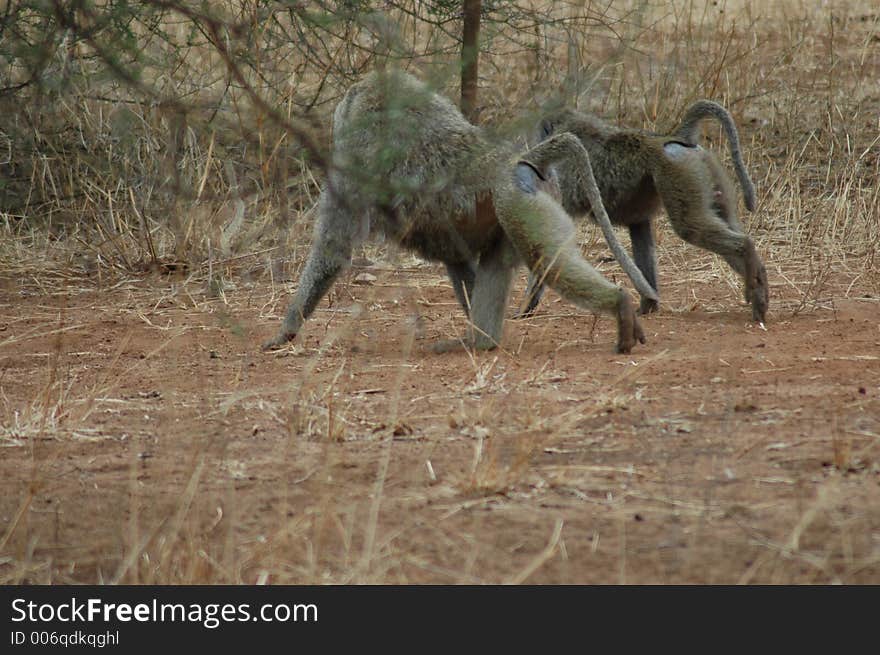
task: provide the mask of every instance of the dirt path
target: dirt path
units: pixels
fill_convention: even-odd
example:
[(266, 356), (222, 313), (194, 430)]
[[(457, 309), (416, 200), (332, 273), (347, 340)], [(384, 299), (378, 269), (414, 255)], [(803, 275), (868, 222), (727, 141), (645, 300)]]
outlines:
[(733, 284), (687, 276), (665, 282), (663, 312), (643, 320), (650, 342), (625, 357), (613, 354), (613, 321), (573, 309), (550, 293), (534, 319), (507, 322), (504, 350), (485, 354), (430, 355), (427, 344), (462, 332), (464, 324), (439, 267), (421, 266), (398, 270), (372, 267), (367, 285), (349, 277), (320, 308), (295, 348), (278, 354), (260, 354), (256, 346), (275, 329), (286, 297), (266, 281), (242, 282), (215, 299), (176, 279), (133, 280), (103, 291), (72, 281), (57, 294), (26, 280), (5, 280), (0, 291), (0, 485), (0, 579), (4, 582), (199, 582), (592, 583), (880, 582), (880, 334), (877, 298), (864, 297), (843, 274), (828, 283), (822, 300), (794, 313), (801, 296), (775, 275), (768, 330), (753, 326)]

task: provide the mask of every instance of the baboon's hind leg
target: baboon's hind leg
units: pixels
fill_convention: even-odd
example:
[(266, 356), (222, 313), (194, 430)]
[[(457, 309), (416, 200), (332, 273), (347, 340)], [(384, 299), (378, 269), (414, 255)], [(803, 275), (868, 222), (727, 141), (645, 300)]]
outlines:
[(699, 147), (688, 147), (677, 142), (667, 142), (663, 147), (667, 169), (654, 174), (654, 181), (665, 205), (673, 229), (683, 240), (722, 256), (733, 269), (744, 278), (746, 300), (751, 303), (753, 320), (762, 324), (765, 320), (769, 296), (766, 270), (751, 240), (745, 233), (736, 217), (735, 198), (731, 184), (715, 156)]
[(464, 340), (457, 339), (441, 341), (432, 346), (434, 351), (440, 353), (470, 347), (480, 350), (490, 350), (496, 348), (500, 343), (503, 330), (503, 322), (511, 283), (516, 263), (516, 257), (512, 247), (506, 237), (501, 237), (496, 244), (481, 254), (474, 279), (472, 297), (470, 303), (471, 328), (470, 333)]
[(576, 243), (576, 230), (571, 218), (550, 195), (536, 190), (529, 177), (538, 175), (530, 165), (519, 163), (516, 168), (513, 187), (498, 200), (498, 218), (522, 260), (527, 263), (532, 273), (568, 300), (584, 308), (609, 313), (617, 318), (618, 333), (617, 352), (628, 353), (637, 342), (645, 343), (645, 336), (639, 324), (628, 294), (624, 290), (608, 281), (582, 257)]
[(573, 246), (562, 251), (546, 273), (546, 283), (565, 298), (586, 309), (605, 311), (614, 314), (617, 320), (618, 338), (616, 349), (618, 353), (629, 353), (637, 342), (644, 344), (646, 340), (644, 332), (639, 323), (628, 293), (605, 279), (602, 275), (580, 256), (578, 249)]
[(714, 156), (706, 155), (704, 160), (710, 171), (713, 180), (711, 212), (725, 222), (732, 232), (743, 235), (749, 242), (743, 245), (743, 254), (721, 254), (731, 267), (745, 279), (744, 292), (746, 301), (752, 303), (754, 320), (763, 322), (768, 303), (766, 271), (751, 241), (745, 234), (744, 227), (737, 217), (735, 195), (732, 187), (720, 164)]
[(318, 215), (315, 227), (312, 245), (293, 300), (290, 304), (280, 330), (276, 336), (263, 344), (263, 349), (268, 350), (280, 347), (295, 338), (303, 323), (313, 312), (318, 303), (329, 290), (341, 272), (350, 265), (353, 242), (361, 227), (361, 221), (345, 208), (329, 192), (323, 191), (319, 200)]
[(751, 238), (745, 237), (746, 242), (743, 247), (743, 258), (724, 257), (731, 267), (743, 276), (745, 283), (745, 300), (751, 303), (753, 320), (760, 323), (764, 323), (769, 303), (769, 288), (765, 266), (758, 253)]
[(745, 285), (745, 299), (752, 304), (752, 316), (754, 321), (762, 323), (766, 320), (766, 314), (769, 302), (769, 292), (765, 265), (759, 256), (751, 238), (744, 234), (731, 228), (728, 224), (711, 212), (707, 212), (702, 219), (690, 219), (687, 224), (671, 213), (670, 218), (674, 229), (684, 240), (697, 246), (716, 253), (724, 258), (735, 272), (743, 277)]
[[(651, 220), (646, 220), (642, 222), (633, 223), (628, 226), (633, 254), (633, 258), (636, 265), (652, 288), (658, 292), (655, 246)], [(642, 296), (640, 304), (639, 314), (646, 314), (656, 312), (659, 308), (659, 301)]]

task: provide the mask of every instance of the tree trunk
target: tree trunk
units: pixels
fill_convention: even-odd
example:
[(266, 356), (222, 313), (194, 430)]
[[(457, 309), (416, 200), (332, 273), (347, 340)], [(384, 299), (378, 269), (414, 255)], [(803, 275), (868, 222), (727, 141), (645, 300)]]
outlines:
[(478, 77), (479, 39), (479, 33), (481, 13), (481, 0), (463, 0), (463, 15), (464, 19), (461, 58), (462, 71), (461, 76), (461, 109), (464, 116), (475, 125), (478, 121), (477, 103)]

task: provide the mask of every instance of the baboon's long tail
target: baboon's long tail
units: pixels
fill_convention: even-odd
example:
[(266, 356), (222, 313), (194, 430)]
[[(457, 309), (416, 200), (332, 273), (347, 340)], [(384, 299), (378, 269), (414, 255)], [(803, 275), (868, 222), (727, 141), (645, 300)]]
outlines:
[(576, 166), (572, 169), (577, 171), (580, 178), (577, 182), (585, 187), (592, 212), (600, 226), (607, 243), (615, 257), (641, 295), (652, 300), (659, 301), (657, 293), (646, 279), (617, 239), (606, 211), (594, 176), (589, 154), (580, 140), (569, 131), (552, 136), (525, 153), (520, 159), (533, 167), (544, 177), (552, 164), (568, 157), (575, 158)]
[(727, 136), (730, 151), (738, 179), (742, 188), (746, 208), (753, 213), (756, 207), (756, 199), (755, 188), (743, 162), (737, 130), (734, 122), (728, 111), (718, 103), (707, 100), (699, 100), (690, 106), (675, 133), (680, 138), (690, 143), (698, 144), (699, 140), (698, 128), (700, 120), (707, 118), (715, 118), (720, 122)]

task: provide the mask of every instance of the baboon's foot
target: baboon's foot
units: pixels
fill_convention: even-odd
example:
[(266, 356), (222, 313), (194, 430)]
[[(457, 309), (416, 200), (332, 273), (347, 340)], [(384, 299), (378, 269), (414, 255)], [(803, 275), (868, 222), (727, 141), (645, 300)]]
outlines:
[(760, 323), (764, 323), (766, 319), (766, 315), (769, 305), (769, 292), (766, 271), (764, 265), (760, 264), (758, 268), (755, 284), (751, 288), (747, 290), (747, 299), (752, 305), (752, 314), (753, 320)]
[(639, 323), (628, 294), (621, 289), (620, 300), (617, 310), (618, 336), (618, 341), (616, 347), (616, 352), (624, 354), (629, 353), (637, 342), (645, 344), (646, 340), (642, 327)]
[(519, 312), (514, 314), (512, 318), (516, 320), (526, 319), (534, 316), (535, 312), (535, 308), (527, 308)]
[(646, 298), (642, 297), (640, 303), (639, 314), (645, 315), (659, 311), (659, 301), (654, 299)]
[(268, 351), (277, 350), (283, 347), (296, 337), (296, 333), (287, 331), (282, 329), (276, 336), (262, 344), (261, 349), (263, 351)]
[(752, 317), (755, 322), (764, 323), (766, 319), (766, 314), (769, 304), (769, 288), (765, 266), (758, 255), (750, 239), (745, 252), (745, 293), (746, 301), (752, 303)]

